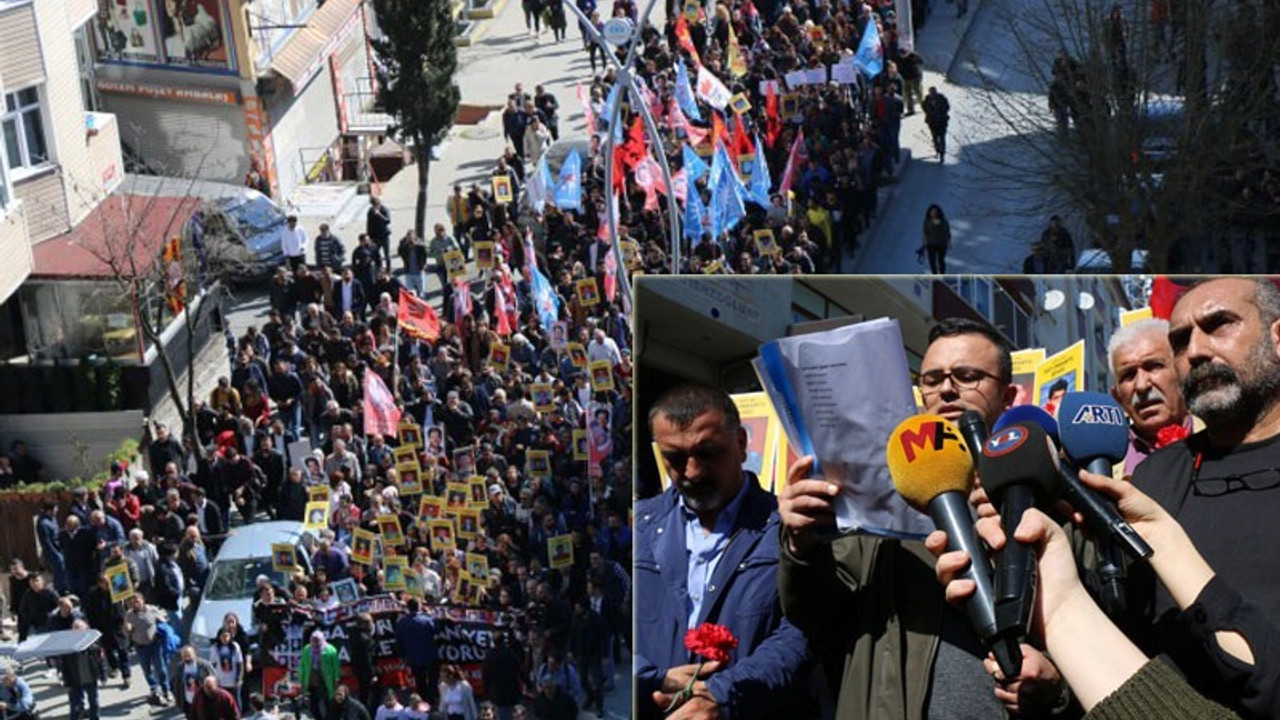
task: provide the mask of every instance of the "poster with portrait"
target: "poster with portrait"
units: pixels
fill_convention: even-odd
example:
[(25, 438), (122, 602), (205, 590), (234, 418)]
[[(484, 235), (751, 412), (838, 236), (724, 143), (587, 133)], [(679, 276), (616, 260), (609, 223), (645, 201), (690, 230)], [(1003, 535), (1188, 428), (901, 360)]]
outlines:
[(483, 476), (472, 476), (468, 481), (468, 492), (469, 496), (468, 507), (482, 510), (488, 507), (487, 485)]
[(308, 502), (305, 508), (305, 517), (304, 530), (318, 531), (327, 528), (329, 523), (330, 503), (326, 500), (322, 502)]
[(408, 569), (408, 558), (401, 556), (385, 558), (383, 562), (384, 576), (383, 589), (393, 591), (402, 591), (406, 590), (405, 575)]
[(399, 547), (404, 544), (405, 539), (403, 534), (398, 515), (390, 513), (378, 516), (377, 521), (380, 535), (385, 546)]
[(550, 452), (545, 450), (531, 450), (526, 452), (527, 470), (530, 476), (543, 478), (550, 477), (551, 473)]
[(589, 363), (589, 368), (591, 385), (593, 392), (600, 392), (614, 390), (614, 385), (611, 362), (607, 358)]
[(574, 429), (572, 434), (573, 459), (576, 461), (585, 461), (589, 459), (588, 446), (588, 432), (584, 429)]
[(446, 269), (447, 280), (451, 283), (466, 278), (466, 261), (461, 251), (457, 250), (451, 250), (443, 253), (443, 259)]
[(403, 463), (396, 466), (398, 481), (399, 493), (402, 498), (422, 494), (423, 488), (420, 469), (416, 461), (412, 463)]
[(453, 521), (442, 519), (431, 520), (427, 522), (432, 552), (444, 550), (453, 551), (456, 547)]
[(461, 509), (457, 511), (457, 536), (468, 541), (472, 540), (480, 533), (481, 525), (481, 511), (473, 508)]
[(397, 436), (400, 447), (421, 448), (423, 443), (421, 426), (413, 422), (400, 422), (397, 427)]
[(761, 255), (768, 255), (781, 256), (781, 248), (777, 243), (773, 230), (767, 228), (753, 231), (753, 237), (756, 243), (758, 251)]
[(1122, 308), (1119, 309), (1119, 325), (1122, 327), (1146, 319), (1154, 318), (1153, 309), (1149, 306), (1130, 310)]
[(297, 565), (296, 549), (291, 543), (274, 543), (271, 545), (272, 555), (272, 570), (287, 576), (292, 573)]
[(107, 576), (111, 600), (114, 603), (122, 602), (135, 594), (127, 564), (122, 562), (102, 570), (103, 574)]
[[(1044, 348), (1033, 348), (1011, 352), (1012, 366), (1012, 378), (1011, 385), (1017, 389), (1013, 406), (1033, 403), (1033, 391), (1035, 384), (1035, 368), (1045, 360), (1046, 352)], [(918, 404), (923, 405), (922, 401)]]
[(355, 578), (348, 577), (341, 580), (330, 582), (328, 585), (334, 598), (340, 603), (345, 605), (356, 602), (359, 598), (359, 591)]
[[(780, 433), (780, 423), (766, 392), (759, 392), (735, 394), (731, 396), (739, 412), (742, 426), (747, 435), (747, 447), (746, 458), (742, 467), (758, 476), (762, 487), (768, 487), (774, 482), (775, 474), (776, 442)], [(785, 468), (778, 468), (785, 475)]]
[(368, 566), (373, 564), (375, 536), (373, 532), (365, 529), (355, 529), (352, 534), (352, 540), (350, 558), (352, 562)]
[(429, 456), (440, 458), (447, 457), (445, 442), (446, 437), (444, 427), (439, 425), (428, 427), (426, 433), (426, 442), (425, 453)]
[(424, 584), (421, 576), (410, 568), (404, 572), (405, 584), (405, 592), (414, 597), (421, 599), (424, 597)]
[(158, 24), (162, 40), (165, 61), (169, 64), (224, 69), (231, 68), (231, 55), (228, 47), (225, 19), (221, 0), (156, 0), (156, 6), (162, 11)]
[(572, 566), (574, 559), (574, 551), (572, 543), (572, 536), (567, 534), (548, 538), (548, 553), (550, 568), (559, 569)]
[(453, 602), (459, 605), (472, 605), (476, 604), (475, 597), (478, 586), (466, 571), (459, 572), (452, 597)]
[(1067, 392), (1084, 390), (1084, 340), (1080, 340), (1065, 349), (1048, 357), (1036, 367), (1034, 393), (1035, 403), (1051, 414), (1055, 414), (1061, 397)]
[(487, 583), (489, 576), (489, 567), (488, 558), (485, 554), (468, 552), (465, 557), (465, 562), (466, 572), (475, 580), (482, 583)]
[(453, 454), (454, 469), (456, 477), (461, 478), (465, 478), (474, 474), (475, 470), (475, 462), (474, 445), (456, 449)]
[(308, 503), (328, 503), (330, 496), (330, 488), (326, 485), (313, 485), (308, 488)]
[(730, 107), (735, 114), (740, 116), (744, 115), (752, 109), (752, 105), (744, 93), (737, 93), (731, 97), (729, 103)]
[(489, 364), (501, 373), (508, 371), (510, 356), (510, 349), (507, 344), (496, 342), (490, 345)]
[(581, 369), (586, 367), (588, 363), (588, 356), (584, 345), (576, 342), (570, 342), (566, 344), (566, 349), (570, 358), (571, 364), (576, 368)]
[(443, 518), (445, 506), (444, 500), (438, 497), (430, 495), (423, 495), (421, 498), (418, 513), (418, 518), (421, 523)]
[(554, 408), (554, 395), (551, 383), (534, 383), (530, 385), (532, 400), (535, 410), (541, 413), (550, 413)]
[(510, 204), (514, 201), (514, 197), (512, 185), (510, 177), (505, 175), (495, 175), (492, 179), (492, 185), (493, 195), (495, 202), (506, 204)]
[(612, 454), (612, 407), (608, 404), (593, 402), (589, 406), (588, 425), (587, 431), (588, 437), (588, 462), (589, 476), (594, 476), (602, 471), (603, 465)]
[(454, 482), (449, 482), (446, 487), (446, 498), (445, 507), (450, 510), (454, 510), (469, 507), (470, 499), (470, 488), (468, 483)]
[(553, 349), (560, 350), (565, 349), (566, 345), (569, 341), (569, 323), (566, 321), (557, 321), (552, 324), (551, 331), (550, 344)]
[(418, 463), (418, 456), (417, 447), (402, 445), (392, 449), (392, 453), (397, 466), (404, 463)]
[(481, 241), (474, 243), (475, 259), (477, 269), (484, 270), (489, 270), (493, 268), (495, 264), (495, 244), (491, 241)]
[(575, 291), (578, 302), (580, 306), (587, 308), (593, 307), (601, 302), (598, 288), (595, 277), (581, 278), (575, 282)]
[(131, 61), (143, 63), (156, 63), (160, 61), (156, 39), (157, 23), (150, 0), (98, 0), (98, 11), (91, 24), (99, 61)]

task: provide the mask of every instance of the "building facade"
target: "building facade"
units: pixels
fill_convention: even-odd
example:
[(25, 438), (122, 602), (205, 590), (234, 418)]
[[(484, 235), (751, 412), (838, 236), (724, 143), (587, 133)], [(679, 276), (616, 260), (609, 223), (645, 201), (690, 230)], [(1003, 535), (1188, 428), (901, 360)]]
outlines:
[(250, 184), (278, 199), (287, 198), (295, 187), (315, 180), (358, 180), (367, 137), (385, 133), (386, 125), (359, 123), (374, 100), (373, 58), (367, 38), (373, 11), (361, 0), (99, 0), (91, 26), (95, 104), (120, 116), (123, 143), (141, 172)]

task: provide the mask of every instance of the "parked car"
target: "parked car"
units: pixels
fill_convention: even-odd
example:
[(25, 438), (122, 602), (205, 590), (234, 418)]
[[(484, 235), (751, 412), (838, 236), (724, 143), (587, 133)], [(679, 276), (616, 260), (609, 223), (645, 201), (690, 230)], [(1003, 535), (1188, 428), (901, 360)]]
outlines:
[(220, 266), (214, 272), (233, 282), (254, 283), (266, 281), (283, 262), (282, 238), (287, 226), (287, 216), (270, 198), (251, 188), (236, 188), (236, 193), (205, 200), (198, 215), (185, 227), (188, 241), (195, 245), (198, 253), (202, 242), (207, 258)]
[(248, 635), (253, 638), (258, 630), (252, 621), (252, 608), (258, 576), (265, 576), (278, 586), (288, 586), (288, 579), (284, 573), (273, 569), (272, 544), (289, 543), (295, 546), (298, 562), (309, 565), (309, 558), (303, 547), (304, 530), (301, 521), (273, 521), (244, 525), (231, 530), (212, 562), (201, 598), (190, 627), (190, 642), (201, 653), (212, 644), (227, 612), (235, 612)]

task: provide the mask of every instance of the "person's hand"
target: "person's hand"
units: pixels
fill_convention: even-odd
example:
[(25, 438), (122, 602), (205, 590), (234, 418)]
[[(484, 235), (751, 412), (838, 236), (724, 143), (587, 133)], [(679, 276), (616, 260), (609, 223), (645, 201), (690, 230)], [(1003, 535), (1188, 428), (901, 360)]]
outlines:
[(805, 456), (792, 465), (787, 474), (787, 486), (779, 495), (779, 513), (783, 524), (787, 531), (789, 549), (794, 554), (803, 555), (816, 544), (815, 530), (836, 525), (833, 502), (840, 489), (838, 484), (822, 479), (806, 479), (813, 469), (814, 457)]
[[(680, 704), (671, 715), (667, 716), (666, 720), (718, 720), (720, 716), (718, 704), (707, 688), (704, 682), (699, 681), (694, 684), (692, 697)], [(675, 698), (675, 693), (668, 693), (656, 691), (651, 698), (664, 712)]]
[(1084, 485), (1115, 501), (1117, 508), (1122, 516), (1143, 538), (1153, 545), (1164, 540), (1172, 532), (1182, 533), (1175, 520), (1161, 506), (1130, 482), (1116, 480), (1109, 477), (1080, 470), (1079, 477)]
[(976, 514), (979, 518), (986, 517), (994, 517), (998, 516), (998, 511), (988, 496), (979, 479), (975, 479), (969, 495), (969, 502), (975, 508)]
[(722, 667), (721, 663), (714, 661), (703, 663), (700, 673), (698, 670), (698, 664), (688, 664), (669, 668), (664, 678), (662, 688), (663, 693), (675, 694), (684, 689), (693, 677), (694, 673), (698, 671), (698, 680), (705, 679)]
[(995, 680), (995, 695), (1009, 713), (1016, 715), (1050, 708), (1061, 698), (1064, 681), (1056, 666), (1042, 652), (1024, 642), (1021, 646), (1023, 659), (1020, 675), (1010, 681), (1005, 678), (993, 656), (989, 656), (983, 660), (983, 667)]

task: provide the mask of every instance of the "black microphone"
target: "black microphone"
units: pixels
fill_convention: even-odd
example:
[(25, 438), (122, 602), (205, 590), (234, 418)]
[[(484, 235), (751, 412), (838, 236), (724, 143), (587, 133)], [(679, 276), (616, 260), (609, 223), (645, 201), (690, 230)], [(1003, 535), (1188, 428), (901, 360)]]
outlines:
[(995, 580), (996, 616), (1000, 642), (992, 648), (997, 661), (1007, 678), (1020, 676), (1022, 661), (1020, 642), (1027, 636), (1035, 601), (1037, 570), (1037, 558), (1035, 545), (1015, 540), (1013, 535), (1026, 511), (1035, 506), (1037, 500), (1049, 497), (1059, 470), (1056, 454), (1045, 431), (1033, 421), (1009, 425), (992, 435), (983, 447), (979, 470), (983, 486), (994, 503), (998, 505), (1007, 540), (997, 559)]
[(984, 419), (980, 413), (972, 409), (964, 410), (957, 423), (959, 429), (965, 440), (973, 459), (975, 466), (979, 465), (983, 447), (988, 439), (988, 430)]
[[(1063, 450), (1074, 465), (1104, 476), (1110, 476), (1112, 465), (1124, 459), (1128, 448), (1128, 424), (1123, 409), (1107, 394), (1089, 392), (1075, 392), (1064, 395), (1059, 405), (1059, 433)], [(1059, 487), (1061, 497), (1083, 516), (1086, 528), (1096, 540), (1111, 539), (1130, 559), (1141, 560), (1150, 557), (1154, 551), (1119, 513), (1113, 503), (1082, 483), (1076, 473), (1061, 473)]]

